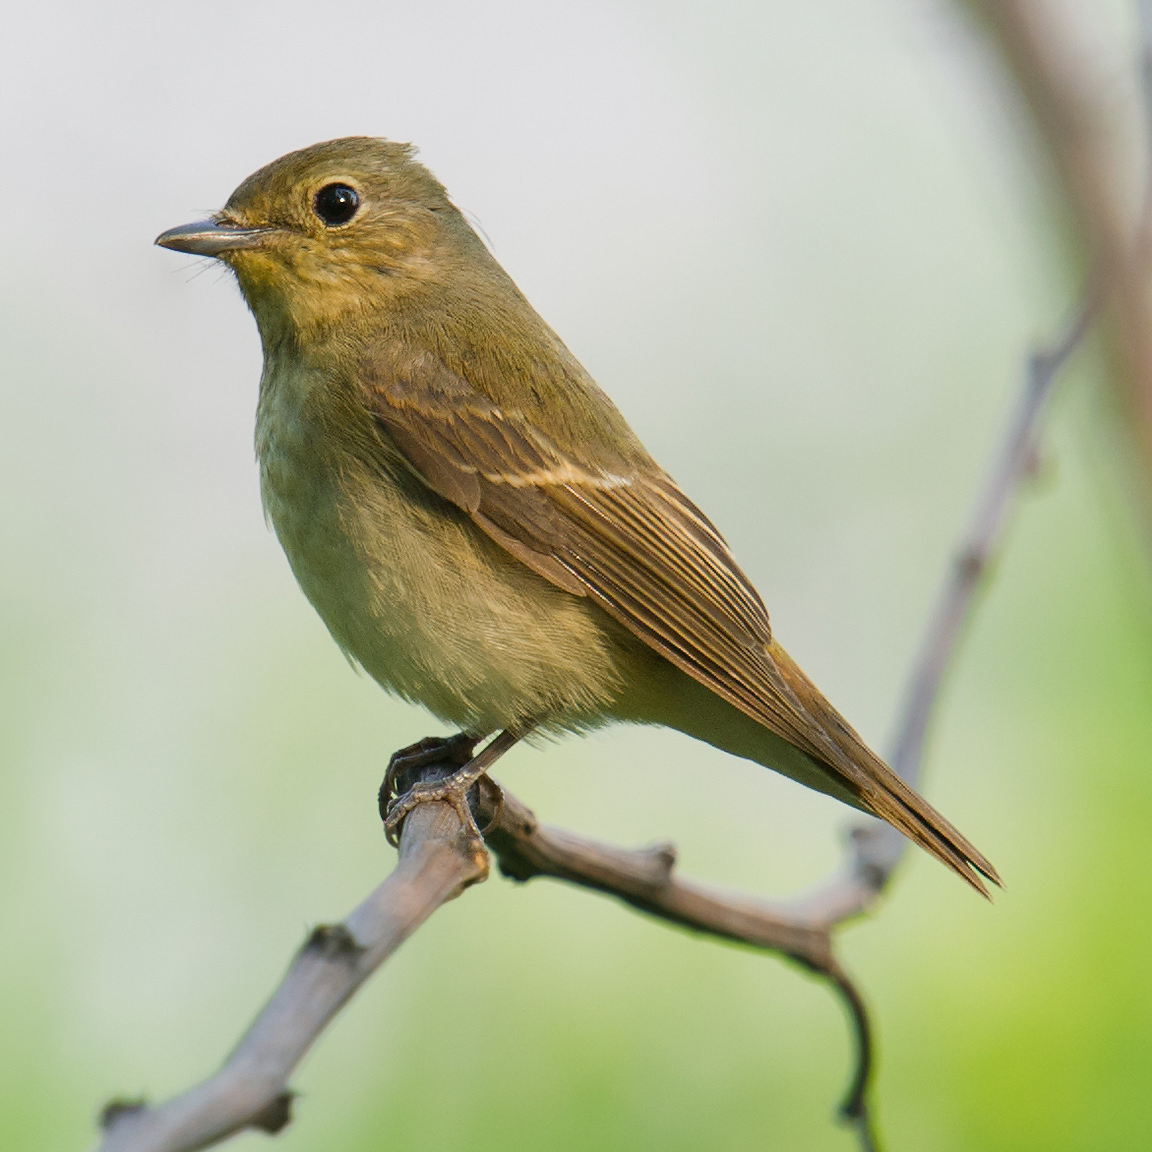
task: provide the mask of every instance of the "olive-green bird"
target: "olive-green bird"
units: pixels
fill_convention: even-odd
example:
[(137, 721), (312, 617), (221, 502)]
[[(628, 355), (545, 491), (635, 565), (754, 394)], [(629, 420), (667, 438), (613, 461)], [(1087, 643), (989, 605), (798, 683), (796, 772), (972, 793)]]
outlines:
[[(887, 821), (984, 893), (981, 875), (998, 883), (994, 868), (961, 834), (874, 755), (772, 637), (765, 606), (714, 526), (649, 455), (615, 407), (516, 287), (409, 146), (370, 137), (329, 141), (282, 157), (245, 180), (214, 218), (163, 232), (158, 245), (220, 259), (233, 270), (258, 325), (264, 354), (255, 432), (264, 506), (301, 586), (343, 650), (385, 688), (421, 705), (463, 733), (451, 747), (467, 762), (448, 787), (455, 801), (497, 754), (530, 731), (582, 731), (614, 721), (665, 725), (780, 772)], [(502, 733), (477, 759), (468, 760), (477, 741)]]

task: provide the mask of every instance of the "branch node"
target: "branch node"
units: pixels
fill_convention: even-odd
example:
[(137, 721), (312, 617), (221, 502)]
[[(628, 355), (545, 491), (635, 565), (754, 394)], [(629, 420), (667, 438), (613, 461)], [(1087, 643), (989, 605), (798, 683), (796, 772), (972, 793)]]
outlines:
[(291, 1090), (285, 1090), (277, 1095), (249, 1120), (249, 1126), (275, 1136), (290, 1123), (292, 1118), (292, 1104), (297, 1094)]
[(301, 951), (318, 953), (324, 960), (344, 960), (354, 965), (364, 951), (363, 947), (343, 924), (318, 925), (310, 934)]
[(115, 1098), (107, 1102), (99, 1113), (98, 1122), (101, 1129), (107, 1131), (123, 1117), (145, 1111), (147, 1107), (146, 1099), (142, 1096), (133, 1099)]
[(463, 882), (461, 891), (478, 883), (483, 883), (489, 876), (489, 858), (484, 839), (471, 833), (463, 828), (460, 834), (465, 846), (461, 849), (461, 856), (470, 859), (472, 866), (472, 873)]
[(969, 547), (957, 553), (954, 558), (954, 565), (956, 570), (957, 578), (966, 585), (977, 583), (987, 564), (987, 553), (979, 547)]
[(672, 842), (666, 841), (651, 845), (644, 850), (663, 875), (663, 879), (657, 884), (666, 884), (670, 882), (678, 857), (676, 845)]

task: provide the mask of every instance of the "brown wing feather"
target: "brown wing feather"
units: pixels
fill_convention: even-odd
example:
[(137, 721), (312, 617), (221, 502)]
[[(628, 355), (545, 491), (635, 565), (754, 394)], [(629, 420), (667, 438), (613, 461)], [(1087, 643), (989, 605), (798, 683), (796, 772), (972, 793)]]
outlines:
[[(735, 563), (718, 531), (665, 474), (620, 463), (619, 469), (586, 465), (564, 454), (518, 413), (501, 409), (440, 366), (433, 381), (392, 378), (385, 383), (366, 378), (372, 411), (404, 457), (430, 488), (468, 513), (485, 533), (523, 563), (567, 591), (595, 599), (612, 616), (676, 666), (823, 765), (868, 810), (883, 817), (984, 891), (973, 869), (996, 881), (991, 863), (876, 757), (772, 639), (767, 613), (757, 593)], [(420, 376), (426, 376), (431, 365), (424, 359)]]

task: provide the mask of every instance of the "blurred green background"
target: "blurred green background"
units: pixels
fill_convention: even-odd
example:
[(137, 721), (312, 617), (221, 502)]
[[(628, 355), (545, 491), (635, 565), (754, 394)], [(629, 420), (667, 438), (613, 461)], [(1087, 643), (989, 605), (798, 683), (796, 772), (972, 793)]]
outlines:
[[(1032, 150), (983, 47), (947, 4), (918, 0), (674, 3), (202, 3), (194, 9), (122, 1), (13, 7), (0, 51), (3, 276), (0, 287), (0, 1148), (60, 1152), (89, 1145), (95, 1109), (112, 1094), (169, 1095), (213, 1070), (265, 997), (310, 925), (344, 915), (391, 866), (373, 798), (389, 751), (438, 728), (349, 669), (302, 596), (261, 519), (251, 444), (259, 343), (236, 289), (217, 270), (149, 247), (158, 231), (218, 207), (244, 175), (286, 150), (354, 131), (413, 140), (534, 303), (617, 401), (657, 457), (719, 524), (767, 601), (780, 639), (869, 740), (883, 746), (922, 622), (1035, 338), (1054, 331), (1076, 295)], [(1145, 1146), (1152, 1042), (1150, 879), (1152, 611), (1139, 534), (1123, 507), (1092, 349), (1073, 362), (1047, 421), (1043, 479), (1027, 495), (949, 684), (931, 746), (926, 792), (997, 864), (1008, 886), (989, 907), (921, 853), (909, 858), (883, 909), (842, 935), (844, 954), (874, 1007), (880, 1050), (877, 1114), (892, 1149), (1114, 1149)], [(598, 897), (541, 882), (518, 889), (497, 878), (436, 914), (351, 1005), (293, 1079), (304, 1098), (277, 1147), (292, 1149), (852, 1149), (831, 1118), (849, 1068), (846, 1022), (826, 990), (779, 960), (672, 931)], [(548, 821), (625, 843), (675, 838), (686, 874), (765, 893), (792, 893), (834, 867), (847, 814), (832, 802), (671, 733), (619, 730), (509, 757), (497, 775)], [(1080, 0), (1095, 46), (1122, 95), (1134, 52), (1127, 4)]]

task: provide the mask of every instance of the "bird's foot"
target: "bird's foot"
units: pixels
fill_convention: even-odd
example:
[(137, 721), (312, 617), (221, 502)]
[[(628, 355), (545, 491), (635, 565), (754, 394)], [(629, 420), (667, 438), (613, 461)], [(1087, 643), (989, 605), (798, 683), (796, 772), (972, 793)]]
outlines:
[[(477, 739), (465, 733), (448, 738), (427, 738), (394, 754), (391, 760), (379, 793), (379, 805), (387, 840), (394, 846), (398, 845), (400, 831), (407, 815), (420, 804), (437, 801), (450, 803), (455, 809), (464, 828), (479, 840), (498, 820), (503, 801), (502, 791), (486, 774), (487, 768), (518, 739), (505, 731), (493, 741), (478, 755), (472, 756)], [(495, 790), (496, 816), (486, 829), (480, 831), (468, 801), (468, 793), (476, 784)], [(425, 781), (412, 779), (420, 770), (434, 765), (459, 765), (456, 771), (438, 780)]]
[(471, 760), (478, 739), (466, 733), (459, 733), (450, 737), (427, 737), (394, 753), (391, 757), (378, 794), (378, 800), (381, 819), (386, 820), (389, 808), (415, 781), (419, 770), (435, 764), (461, 768)]

